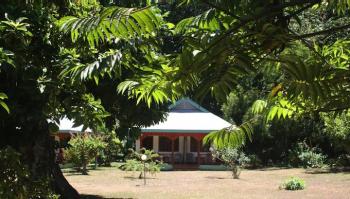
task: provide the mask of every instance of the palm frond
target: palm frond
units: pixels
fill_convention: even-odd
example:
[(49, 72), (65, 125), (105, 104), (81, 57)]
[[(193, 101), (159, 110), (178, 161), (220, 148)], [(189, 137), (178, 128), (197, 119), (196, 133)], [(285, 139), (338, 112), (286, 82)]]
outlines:
[(111, 77), (112, 77), (112, 75), (116, 76), (120, 76), (121, 72), (121, 65), (122, 53), (118, 50), (114, 50), (110, 49), (110, 50), (100, 54), (98, 58), (94, 61), (90, 63), (86, 64), (84, 64), (78, 63), (72, 66), (70, 65), (66, 66), (66, 68), (60, 73), (60, 77), (68, 76), (73, 79), (71, 80), (77, 79), (81, 80), (94, 79), (97, 84), (98, 84), (99, 78), (102, 77), (107, 74)]
[(252, 140), (253, 129), (252, 124), (251, 122), (247, 122), (245, 123), (244, 123), (238, 127), (234, 125), (231, 126), (231, 127), (216, 131), (210, 133), (204, 137), (203, 142), (205, 144), (210, 144), (214, 146), (219, 149), (221, 148), (228, 147), (234, 147), (232, 148), (240, 147), (246, 143), (247, 139)]
[(206, 11), (199, 15), (181, 20), (176, 26), (175, 29), (175, 33), (185, 33), (198, 32), (199, 30), (208, 31), (215, 31), (219, 30), (220, 26), (220, 24), (216, 15), (218, 14), (214, 8), (213, 8)]
[(5, 109), (7, 113), (10, 113), (10, 110), (6, 103), (2, 100), (5, 99), (9, 98), (8, 97), (5, 93), (0, 92), (0, 106)]
[(88, 41), (91, 46), (93, 47), (104, 41), (111, 42), (117, 38), (120, 39), (129, 39), (137, 37), (149, 37), (156, 34), (157, 29), (158, 30), (162, 20), (159, 13), (159, 10), (153, 7), (148, 7), (140, 9), (134, 8), (125, 8), (113, 6), (104, 9), (95, 15), (81, 18), (73, 16), (68, 16), (64, 17), (57, 22), (58, 27), (65, 33), (70, 33), (73, 42), (77, 41), (78, 37)]

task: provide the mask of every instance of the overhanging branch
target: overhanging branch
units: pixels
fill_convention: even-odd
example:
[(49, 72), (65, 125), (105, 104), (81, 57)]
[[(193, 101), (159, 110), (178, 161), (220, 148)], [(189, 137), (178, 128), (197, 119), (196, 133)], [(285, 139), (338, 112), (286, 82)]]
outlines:
[(350, 24), (345, 25), (336, 27), (335, 27), (328, 29), (324, 30), (311, 33), (304, 34), (296, 36), (295, 39), (301, 39), (315, 36), (320, 35), (328, 34), (336, 32), (342, 30), (350, 29)]

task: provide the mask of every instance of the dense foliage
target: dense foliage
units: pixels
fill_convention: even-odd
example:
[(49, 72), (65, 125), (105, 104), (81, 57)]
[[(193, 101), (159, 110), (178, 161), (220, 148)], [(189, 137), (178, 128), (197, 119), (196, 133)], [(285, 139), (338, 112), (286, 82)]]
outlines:
[(117, 137), (115, 132), (110, 132), (103, 135), (102, 134), (103, 141), (105, 144), (105, 146), (102, 151), (99, 155), (98, 160), (99, 158), (99, 164), (103, 164), (105, 166), (111, 166), (111, 164), (112, 162), (117, 160), (118, 156), (122, 151), (122, 147), (123, 147), (121, 142)]
[(324, 166), (326, 158), (326, 156), (321, 153), (319, 149), (320, 148), (313, 147), (315, 148), (311, 148), (305, 143), (297, 143), (293, 148), (289, 150), (288, 158), (288, 162), (293, 166), (302, 166), (305, 168), (320, 168)]
[(11, 147), (8, 147), (0, 151), (0, 171), (1, 169), (0, 178), (0, 198), (13, 199), (33, 199), (37, 198), (58, 199), (58, 195), (56, 195), (52, 192), (50, 187), (49, 180), (44, 178), (38, 179), (33, 180), (27, 166), (23, 165), (22, 162), (23, 157)]

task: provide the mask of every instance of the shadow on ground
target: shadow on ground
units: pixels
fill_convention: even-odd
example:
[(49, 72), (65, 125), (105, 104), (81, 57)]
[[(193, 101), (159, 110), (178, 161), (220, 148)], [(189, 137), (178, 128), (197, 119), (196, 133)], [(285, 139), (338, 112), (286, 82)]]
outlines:
[(229, 177), (221, 177), (211, 176), (207, 176), (204, 178), (213, 179), (232, 179), (232, 176), (231, 178)]
[(310, 174), (324, 174), (337, 173), (350, 174), (350, 168), (348, 167), (337, 167), (339, 168), (321, 169), (323, 168), (317, 169), (318, 168), (310, 169), (306, 169), (305, 173)]
[(80, 195), (81, 199), (134, 199), (132, 198), (116, 198), (112, 197), (114, 198), (108, 197), (104, 197), (97, 195), (88, 195), (82, 194), (84, 195)]

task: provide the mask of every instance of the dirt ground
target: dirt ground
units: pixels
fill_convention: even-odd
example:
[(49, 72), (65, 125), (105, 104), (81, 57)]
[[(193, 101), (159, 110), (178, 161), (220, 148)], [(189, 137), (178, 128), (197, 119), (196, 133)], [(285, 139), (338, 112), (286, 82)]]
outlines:
[[(229, 171), (165, 171), (158, 174), (147, 179), (147, 185), (143, 186), (143, 180), (137, 178), (139, 173), (125, 172), (112, 167), (113, 168), (102, 168), (97, 170), (91, 171), (88, 176), (83, 176), (78, 174), (66, 173), (65, 175), (70, 183), (82, 194), (87, 198), (95, 199), (102, 198), (114, 199), (121, 198), (163, 199), (207, 199), (250, 198), (267, 198), (300, 199), (304, 198), (331, 199), (350, 199), (350, 173), (320, 173), (313, 171), (309, 171), (302, 169), (288, 169), (272, 168), (257, 170), (244, 170), (239, 180), (232, 179)], [(284, 180), (291, 176), (295, 176), (303, 178), (306, 183), (306, 189), (301, 191), (292, 191), (280, 190), (279, 186)]]

